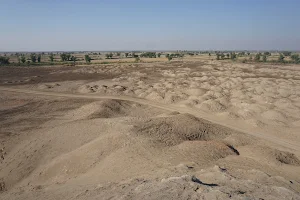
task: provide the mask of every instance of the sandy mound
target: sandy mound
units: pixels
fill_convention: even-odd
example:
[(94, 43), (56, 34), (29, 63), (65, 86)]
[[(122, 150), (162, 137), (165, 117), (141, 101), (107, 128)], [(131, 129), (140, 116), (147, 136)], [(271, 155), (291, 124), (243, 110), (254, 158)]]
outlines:
[(286, 123), (288, 121), (287, 116), (280, 112), (275, 110), (269, 110), (261, 114), (265, 119), (273, 121), (278, 122)]
[(227, 108), (225, 106), (218, 102), (212, 99), (205, 101), (198, 106), (198, 105), (196, 106), (202, 110), (206, 111), (219, 112), (223, 111)]
[(246, 152), (248, 152), (245, 154), (249, 154), (252, 158), (261, 162), (270, 162), (276, 165), (283, 165), (281, 164), (287, 165), (300, 166), (300, 161), (295, 154), (289, 152), (276, 149), (267, 146), (257, 145), (249, 145), (251, 146), (246, 146), (242, 148), (243, 150), (241, 151)]
[(298, 166), (300, 166), (300, 160), (293, 154), (288, 152), (276, 150), (274, 150), (274, 153), (275, 159), (281, 163), (286, 164)]
[(202, 162), (206, 162), (208, 163), (225, 157), (231, 155), (239, 155), (239, 152), (232, 146), (223, 142), (219, 141), (185, 141), (181, 143), (180, 144), (173, 147), (171, 149), (177, 153), (175, 154), (182, 154), (184, 158), (182, 159), (186, 158), (187, 160), (188, 161), (192, 161), (196, 163)]
[(137, 124), (134, 128), (134, 132), (139, 135), (143, 135), (172, 146), (180, 143), (184, 141), (199, 140), (205, 140), (220, 139), (235, 132), (231, 130), (194, 117), (194, 116), (186, 114), (180, 114), (175, 116), (159, 118), (152, 119), (140, 124)]
[(206, 89), (198, 88), (190, 88), (192, 89), (188, 89), (184, 91), (182, 91), (189, 95), (194, 96), (200, 96), (204, 95), (207, 91)]
[(95, 112), (90, 115), (89, 114), (89, 119), (100, 118), (108, 118), (120, 116), (124, 116), (128, 111), (129, 108), (131, 107), (129, 103), (127, 102), (116, 100), (106, 100), (102, 102), (101, 103)]
[(105, 118), (110, 118), (123, 116), (130, 112), (130, 108), (134, 105), (128, 102), (117, 100), (104, 100), (102, 101), (95, 102), (88, 104), (84, 105), (77, 109), (69, 111), (64, 117), (65, 119), (74, 120), (84, 119)]

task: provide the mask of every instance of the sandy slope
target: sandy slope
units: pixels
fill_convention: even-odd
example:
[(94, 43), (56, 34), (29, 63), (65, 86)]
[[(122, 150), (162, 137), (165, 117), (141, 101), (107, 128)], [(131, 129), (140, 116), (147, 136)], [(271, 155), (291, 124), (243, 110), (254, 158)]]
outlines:
[(225, 122), (221, 120), (217, 120), (214, 116), (207, 114), (209, 113), (204, 113), (198, 110), (196, 112), (192, 109), (184, 107), (178, 107), (161, 103), (148, 101), (148, 100), (126, 96), (102, 96), (74, 94), (63, 93), (47, 92), (36, 91), (30, 90), (10, 88), (4, 87), (0, 87), (0, 90), (5, 91), (15, 92), (36, 95), (54, 96), (61, 97), (67, 97), (83, 99), (105, 99), (124, 100), (134, 102), (141, 104), (148, 105), (159, 108), (171, 111), (175, 111), (183, 113), (188, 113), (201, 118), (208, 120), (217, 124), (221, 124), (232, 129), (236, 130), (270, 141), (277, 144), (287, 148), (290, 148), (294, 150), (300, 151), (300, 144), (292, 140), (288, 140), (276, 137), (276, 136), (268, 134), (265, 132), (260, 133), (248, 131), (246, 127), (241, 128), (236, 124), (230, 125), (236, 123), (227, 119)]
[[(65, 73), (80, 73), (79, 79), (86, 73), (92, 73), (94, 80), (58, 81), (45, 83), (18, 85), (9, 88), (6, 83), (0, 87), (0, 155), (2, 159), (0, 165), (0, 199), (300, 199), (300, 176), (299, 115), (298, 70), (292, 66), (278, 67), (255, 66), (220, 63), (207, 61), (206, 63), (189, 62), (185, 63), (180, 62), (151, 64), (95, 66), (84, 68), (51, 71), (51, 76), (55, 78), (58, 73), (60, 78)], [(95, 80), (97, 74), (108, 73), (111, 78)], [(34, 78), (24, 77), (25, 80)]]

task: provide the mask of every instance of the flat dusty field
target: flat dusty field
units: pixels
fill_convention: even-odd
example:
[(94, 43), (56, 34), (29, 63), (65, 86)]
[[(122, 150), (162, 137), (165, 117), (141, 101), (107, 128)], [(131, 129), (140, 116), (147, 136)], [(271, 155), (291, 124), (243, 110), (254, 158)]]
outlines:
[(300, 199), (300, 67), (296, 65), (244, 64), (228, 61), (219, 61), (190, 59), (179, 61), (147, 63), (114, 63), (103, 65), (93, 63), (87, 66), (65, 67), (61, 66), (25, 67), (0, 67), (0, 199), (38, 200), (45, 199), (185, 199)]

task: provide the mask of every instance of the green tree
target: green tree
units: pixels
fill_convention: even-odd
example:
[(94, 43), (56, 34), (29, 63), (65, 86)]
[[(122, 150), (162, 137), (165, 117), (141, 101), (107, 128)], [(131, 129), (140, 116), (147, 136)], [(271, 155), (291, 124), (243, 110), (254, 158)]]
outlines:
[(73, 61), (74, 66), (75, 66), (77, 59), (75, 56), (71, 56), (70, 60)]
[(9, 58), (5, 56), (3, 57), (4, 56), (0, 56), (0, 65), (3, 65), (11, 63), (9, 62)]
[(285, 51), (281, 53), (285, 56), (291, 56), (291, 53), (293, 52)]
[(219, 60), (220, 60), (220, 54), (218, 52), (216, 55), (216, 59)]
[(38, 54), (37, 59), (38, 63), (42, 62), (41, 61), (41, 56), (42, 55)]
[(228, 52), (226, 55), (226, 56), (229, 60), (230, 55)]
[(129, 53), (126, 52), (125, 55), (126, 59), (127, 58)]
[(89, 55), (85, 55), (85, 59), (86, 63), (90, 63), (92, 59), (91, 59)]
[(26, 61), (26, 59), (24, 55), (22, 55), (20, 59), (22, 63), (25, 63)]
[(59, 56), (61, 57), (61, 61), (63, 61), (63, 62), (67, 60), (66, 54), (64, 53), (63, 53)]
[(37, 59), (36, 54), (32, 53), (30, 56), (31, 61), (34, 63), (35, 63)]
[(157, 56), (159, 59), (161, 57), (161, 53), (158, 53)]
[(298, 54), (295, 54), (291, 55), (291, 58), (294, 62), (299, 63), (300, 61), (299, 55)]
[(107, 59), (112, 59), (113, 55), (113, 53), (108, 53), (106, 54), (105, 55)]
[(282, 55), (284, 54), (280, 54), (279, 58), (278, 59), (279, 62), (283, 63), (284, 62), (284, 58), (286, 58)]
[(230, 52), (231, 60), (235, 60), (237, 56), (235, 53), (235, 52), (231, 53)]
[(167, 57), (169, 62), (170, 61), (173, 59), (172, 56), (169, 56)]
[(263, 62), (267, 62), (267, 55), (264, 54), (262, 60), (263, 58)]
[(122, 54), (119, 52), (117, 52), (116, 55), (119, 56)]
[(221, 59), (223, 60), (225, 58), (225, 54), (223, 53), (221, 53)]
[(209, 53), (209, 56), (211, 56), (211, 53)]
[(258, 62), (259, 60), (260, 62), (260, 56), (261, 56), (258, 52), (255, 56), (254, 60)]
[(49, 56), (50, 61), (53, 62), (54, 60), (54, 56), (52, 52)]
[(70, 61), (71, 59), (71, 54), (67, 54), (65, 55), (66, 61)]
[(156, 53), (154, 52), (147, 52), (140, 54), (140, 57), (156, 58), (154, 57), (156, 57)]

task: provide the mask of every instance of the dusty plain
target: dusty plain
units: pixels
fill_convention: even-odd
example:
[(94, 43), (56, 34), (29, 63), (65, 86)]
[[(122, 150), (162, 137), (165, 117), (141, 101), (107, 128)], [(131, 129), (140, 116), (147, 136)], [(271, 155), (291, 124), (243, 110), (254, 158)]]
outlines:
[(71, 66), (6, 67), (0, 67), (0, 199), (168, 199), (300, 199), (300, 67), (296, 65), (288, 65), (253, 63), (244, 63), (195, 58), (178, 60), (136, 63), (118, 63)]

